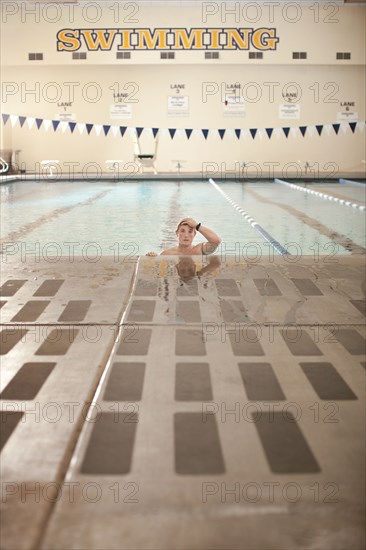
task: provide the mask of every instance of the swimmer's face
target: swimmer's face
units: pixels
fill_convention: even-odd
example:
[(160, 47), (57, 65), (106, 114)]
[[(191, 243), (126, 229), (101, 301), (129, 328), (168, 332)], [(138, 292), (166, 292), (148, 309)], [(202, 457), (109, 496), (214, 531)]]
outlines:
[(179, 245), (187, 246), (191, 245), (196, 233), (195, 229), (186, 224), (181, 224), (183, 225), (180, 225), (176, 232), (179, 241)]

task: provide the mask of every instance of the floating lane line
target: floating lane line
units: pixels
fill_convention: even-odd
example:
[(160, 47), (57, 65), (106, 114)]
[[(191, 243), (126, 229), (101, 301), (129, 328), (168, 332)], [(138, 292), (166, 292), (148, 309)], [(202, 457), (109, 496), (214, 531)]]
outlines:
[(317, 191), (294, 184), (291, 183), (284, 180), (279, 179), (275, 178), (275, 182), (283, 184), (288, 186), (294, 189), (303, 191), (303, 192), (318, 196), (324, 199), (330, 200), (346, 206), (350, 206), (354, 208), (362, 211), (366, 211), (366, 206), (355, 203), (336, 197)]
[(361, 187), (362, 187), (365, 189), (366, 189), (366, 185), (363, 183), (351, 180), (345, 179), (341, 179), (340, 177), (339, 182), (341, 184), (347, 184), (356, 186)]
[(285, 248), (276, 240), (259, 224), (222, 190), (215, 182), (211, 177), (209, 181), (212, 186), (220, 193), (224, 196), (229, 203), (244, 217), (246, 221), (264, 237), (276, 251), (283, 255), (290, 255), (289, 251)]

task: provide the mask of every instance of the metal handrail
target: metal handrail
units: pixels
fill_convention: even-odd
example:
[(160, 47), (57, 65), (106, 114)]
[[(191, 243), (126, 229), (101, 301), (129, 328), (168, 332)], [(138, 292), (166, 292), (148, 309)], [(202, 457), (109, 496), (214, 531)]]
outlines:
[(0, 169), (0, 173), (4, 173), (8, 171), (9, 170), (9, 166), (7, 162), (1, 157), (0, 158), (0, 165), (1, 165)]

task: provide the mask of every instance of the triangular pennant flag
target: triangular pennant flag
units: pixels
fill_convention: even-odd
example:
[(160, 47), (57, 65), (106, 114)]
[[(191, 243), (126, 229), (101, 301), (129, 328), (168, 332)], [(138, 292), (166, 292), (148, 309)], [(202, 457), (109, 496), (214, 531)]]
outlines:
[(332, 126), (336, 134), (338, 135), (338, 133), (340, 128), (340, 124), (332, 124)]
[(52, 122), (51, 120), (43, 120), (43, 125), (46, 132), (48, 131), (51, 126)]
[(64, 134), (68, 125), (68, 122), (64, 121), (61, 121), (60, 124), (61, 129)]
[(290, 132), (293, 138), (296, 138), (299, 131), (299, 128), (297, 127), (291, 127), (291, 128)]
[(306, 126), (300, 126), (299, 128), (303, 137), (305, 137), (306, 132), (307, 128)]
[(90, 123), (86, 123), (86, 127), (88, 135), (90, 135), (90, 134), (92, 130), (94, 125)]
[(10, 120), (12, 128), (14, 128), (18, 120), (18, 116), (16, 115), (10, 115)]
[[(54, 131), (56, 131), (60, 123), (60, 121), (58, 121), (52, 120), (52, 123)], [(37, 124), (38, 127), (38, 123), (37, 121), (40, 119), (36, 119)]]
[(152, 129), (147, 127), (145, 127), (144, 130), (147, 137), (152, 137)]
[(144, 129), (143, 127), (136, 127), (137, 135), (138, 139), (140, 137)]
[(176, 132), (176, 129), (169, 129), (169, 134), (170, 132), (171, 139), (173, 139)]
[(2, 114), (2, 119), (5, 126), (9, 118), (9, 115), (7, 114)]
[(254, 140), (257, 132), (257, 129), (251, 129), (249, 130), (251, 135)]
[(76, 123), (74, 122), (69, 122), (69, 126), (71, 133), (73, 133), (75, 129), (76, 125)]
[(40, 129), (41, 125), (42, 127), (43, 119), (37, 118), (36, 118), (36, 124), (38, 129)]
[(138, 134), (136, 134), (136, 128), (132, 127), (128, 127), (129, 134), (131, 138), (136, 138), (134, 137)]
[(280, 139), (279, 138), (281, 134), (281, 128), (277, 128), (279, 127), (275, 128), (274, 129), (274, 133), (276, 137), (276, 139)]
[(234, 131), (231, 129), (227, 129), (226, 132), (227, 137), (231, 140), (233, 139), (234, 135)]
[(315, 126), (311, 125), (309, 126), (308, 127), (308, 133), (310, 136), (312, 138), (314, 134), (315, 130)]
[(238, 140), (240, 139), (241, 130), (239, 129), (235, 129), (235, 134)]
[(95, 132), (97, 136), (99, 136), (102, 130), (102, 125), (98, 125), (96, 124), (94, 125), (95, 129)]
[(35, 118), (33, 117), (27, 117), (27, 124), (29, 129), (31, 129), (33, 126), (35, 122)]
[(207, 140), (208, 135), (209, 131), (208, 129), (202, 129), (202, 132), (206, 140)]
[(185, 129), (185, 132), (188, 140), (189, 140), (193, 130), (191, 129)]
[(282, 128), (282, 129), (286, 137), (287, 138), (288, 138), (290, 130), (290, 128), (289, 127), (286, 127)]
[(119, 127), (114, 125), (111, 127), (113, 136), (116, 137), (118, 133), (119, 129)]
[(346, 134), (348, 132), (349, 128), (349, 124), (346, 122), (342, 122), (340, 126), (344, 134)]
[(19, 116), (20, 127), (24, 127), (23, 126), (26, 120), (26, 117), (24, 116)]
[(242, 129), (241, 131), (241, 135), (243, 140), (246, 140), (248, 136), (248, 130), (246, 129)]
[(363, 132), (365, 128), (365, 121), (359, 121), (357, 124), (357, 126), (360, 132), (363, 133)]
[(329, 123), (329, 125), (324, 125), (325, 132), (326, 132), (328, 136), (329, 136), (331, 132), (332, 127)]
[(222, 140), (225, 134), (226, 130), (224, 129), (218, 129), (218, 132), (220, 136), (221, 140)]
[(77, 125), (80, 135), (82, 135), (85, 129), (85, 124), (83, 123), (77, 123)]
[(152, 128), (153, 137), (156, 138), (158, 133), (159, 133), (159, 128)]
[(316, 129), (318, 133), (319, 136), (321, 136), (323, 129), (323, 125), (316, 125)]
[(272, 134), (273, 132), (273, 128), (267, 128), (265, 129), (269, 139), (271, 139)]
[(160, 133), (162, 138), (164, 139), (166, 137), (167, 133), (167, 129), (165, 128), (160, 128)]
[(261, 128), (259, 129), (257, 129), (258, 135), (261, 140), (263, 139), (263, 131), (265, 131)]
[(349, 125), (352, 131), (352, 133), (355, 133), (355, 131), (357, 123), (355, 122), (350, 122)]
[(103, 128), (105, 136), (107, 136), (110, 130), (111, 126), (109, 125), (103, 125)]
[(177, 135), (180, 140), (182, 139), (183, 135), (183, 130), (181, 129), (177, 129), (176, 135)]
[(123, 138), (125, 133), (127, 129), (128, 128), (124, 126), (120, 126), (119, 128), (122, 139)]

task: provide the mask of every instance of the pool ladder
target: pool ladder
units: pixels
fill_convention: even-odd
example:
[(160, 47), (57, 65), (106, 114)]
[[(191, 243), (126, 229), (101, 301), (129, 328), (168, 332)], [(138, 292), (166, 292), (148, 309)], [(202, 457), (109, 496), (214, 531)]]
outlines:
[(9, 167), (8, 163), (1, 157), (0, 158), (0, 173), (4, 173), (8, 171)]

